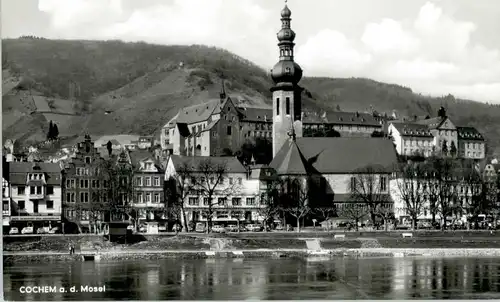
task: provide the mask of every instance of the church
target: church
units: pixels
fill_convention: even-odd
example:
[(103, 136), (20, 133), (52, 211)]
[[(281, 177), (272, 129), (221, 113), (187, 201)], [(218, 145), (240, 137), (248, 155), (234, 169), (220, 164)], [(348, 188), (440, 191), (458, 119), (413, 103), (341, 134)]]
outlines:
[[(275, 85), (271, 89), (273, 96), (273, 130), (272, 135), (273, 159), (269, 166), (274, 169), (279, 176), (292, 178), (307, 186), (306, 178), (314, 178), (319, 180), (319, 190), (314, 189), (323, 205), (325, 201), (332, 202), (339, 206), (352, 201), (352, 191), (365, 184), (360, 183), (362, 179), (366, 179), (366, 174), (377, 174), (369, 176), (377, 187), (377, 194), (389, 195), (388, 187), (389, 179), (397, 163), (397, 156), (393, 144), (390, 140), (382, 138), (346, 137), (303, 137), (303, 130), (301, 96), (302, 88), (299, 84), (303, 74), (301, 67), (294, 60), (294, 45), (295, 33), (291, 27), (291, 10), (286, 6), (281, 12), (281, 30), (277, 33), (279, 52), (279, 62), (273, 67), (271, 75)], [(390, 198), (386, 198), (387, 206), (390, 206)], [(318, 200), (309, 200), (312, 206)]]
[[(258, 208), (263, 205), (258, 201), (266, 187), (265, 176), (274, 175), (285, 180), (287, 189), (292, 192), (303, 191), (306, 195), (309, 208), (331, 208), (342, 209), (347, 203), (367, 204), (363, 197), (353, 198), (354, 192), (368, 192), (376, 198), (379, 206), (392, 210), (392, 201), (390, 197), (389, 182), (392, 173), (397, 163), (397, 155), (392, 141), (386, 138), (348, 137), (303, 137), (303, 115), (301, 99), (302, 88), (299, 84), (303, 74), (301, 67), (294, 60), (294, 45), (295, 34), (291, 27), (291, 10), (286, 6), (281, 12), (281, 30), (277, 33), (279, 52), (279, 60), (272, 69), (271, 74), (274, 85), (271, 89), (272, 93), (272, 116), (267, 116), (272, 122), (272, 152), (273, 158), (269, 166), (258, 165), (249, 167), (249, 173), (237, 177), (247, 177), (241, 184), (252, 183), (245, 191), (245, 197), (252, 200), (247, 214), (251, 221), (259, 221)], [(165, 177), (166, 182), (176, 173), (176, 167), (182, 166), (184, 160), (188, 160), (194, 169), (197, 162), (203, 161), (207, 156), (187, 156), (171, 155), (168, 161)], [(230, 198), (215, 196), (224, 200), (223, 205), (216, 206), (229, 210), (240, 211), (242, 197), (234, 194)], [(196, 196), (188, 196), (188, 211), (201, 212), (205, 210)], [(225, 223), (232, 223), (232, 213), (220, 218), (214, 216), (214, 221)], [(233, 162), (236, 158), (212, 156), (211, 159)], [(198, 216), (188, 214), (188, 220), (199, 220)], [(229, 171), (228, 177), (237, 172)], [(219, 119), (226, 120), (221, 115)]]

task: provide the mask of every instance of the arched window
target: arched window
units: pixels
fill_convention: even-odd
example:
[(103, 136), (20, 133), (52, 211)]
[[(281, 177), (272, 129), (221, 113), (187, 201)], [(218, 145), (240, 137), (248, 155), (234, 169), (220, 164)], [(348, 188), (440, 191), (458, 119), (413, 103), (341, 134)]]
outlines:
[(301, 186), (299, 181), (298, 179), (294, 179), (292, 182), (291, 187), (291, 196), (295, 201), (299, 201), (301, 197), (300, 194), (301, 190)]
[(279, 115), (280, 113), (280, 100), (278, 97), (276, 100), (276, 115)]
[(286, 115), (290, 115), (290, 98), (288, 97), (286, 97), (285, 110), (286, 108)]

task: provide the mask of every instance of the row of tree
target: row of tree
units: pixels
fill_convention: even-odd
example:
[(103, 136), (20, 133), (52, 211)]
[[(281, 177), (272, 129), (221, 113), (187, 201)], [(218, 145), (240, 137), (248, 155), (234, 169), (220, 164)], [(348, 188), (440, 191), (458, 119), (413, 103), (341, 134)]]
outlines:
[(442, 230), (447, 227), (447, 218), (460, 219), (464, 214), (471, 219), (477, 229), (480, 214), (498, 216), (499, 211), (500, 191), (500, 177), (491, 178), (485, 177), (473, 161), (455, 159), (443, 157), (431, 157), (423, 161), (411, 161), (401, 164), (397, 172), (397, 192), (401, 199), (407, 215), (411, 218), (412, 226), (415, 227), (418, 218), (427, 213), (431, 216), (432, 223), (436, 223), (439, 216)]

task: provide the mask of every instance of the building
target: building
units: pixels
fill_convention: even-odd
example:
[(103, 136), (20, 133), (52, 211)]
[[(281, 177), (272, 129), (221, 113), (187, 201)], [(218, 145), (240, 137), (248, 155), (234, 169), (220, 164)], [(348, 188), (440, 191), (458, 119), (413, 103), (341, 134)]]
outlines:
[(37, 227), (53, 226), (61, 223), (62, 207), (61, 197), (62, 195), (62, 174), (61, 167), (57, 164), (53, 163), (23, 162), (11, 162), (9, 166), (10, 197), (12, 201), (11, 206), (11, 226), (15, 226), (20, 229), (27, 226), (31, 226), (35, 227), (35, 232)]
[[(10, 193), (10, 184), (8, 180), (2, 177), (2, 205), (3, 203), (2, 210), (2, 218), (3, 226), (5, 227), (10, 225), (11, 207), (10, 202), (11, 204)], [(4, 232), (5, 234), (5, 229)]]
[[(177, 191), (181, 195), (179, 184), (185, 183), (185, 194), (184, 207), (187, 222), (206, 222), (209, 208), (209, 200), (206, 194), (207, 188), (214, 189), (212, 202), (214, 211), (212, 219), (215, 224), (232, 224), (236, 225), (238, 221), (255, 222), (260, 221), (259, 208), (259, 173), (249, 173), (245, 167), (234, 157), (192, 157), (171, 155), (168, 160), (165, 173), (165, 181), (174, 183)], [(170, 206), (175, 208), (175, 201), (171, 200)], [(200, 189), (200, 182), (205, 189)], [(219, 177), (221, 178), (219, 183), (216, 182)], [(189, 171), (187, 174), (182, 171)], [(223, 166), (223, 170), (218, 169)], [(207, 169), (207, 163), (210, 168)], [(220, 173), (216, 171), (224, 171)]]
[(166, 210), (166, 205), (164, 193), (164, 183), (165, 171), (158, 159), (153, 156), (150, 152), (144, 151), (134, 151), (129, 153), (133, 167), (134, 174), (132, 207), (134, 211), (134, 215), (137, 222), (160, 221), (167, 219)]
[[(383, 206), (390, 209), (392, 205), (389, 194), (388, 180), (397, 162), (396, 153), (390, 140), (383, 138), (370, 138), (358, 136), (344, 137), (303, 137), (303, 118), (300, 94), (302, 89), (298, 84), (302, 76), (302, 69), (293, 59), (293, 51), (295, 35), (290, 26), (291, 18), (291, 12), (286, 5), (281, 14), (282, 29), (278, 32), (279, 61), (272, 69), (271, 76), (275, 85), (271, 90), (273, 94), (273, 159), (270, 165), (277, 175), (291, 182), (291, 190), (299, 191), (301, 186), (307, 193), (310, 207), (324, 207), (341, 209), (346, 205), (364, 202), (355, 198), (354, 191), (367, 184), (360, 183), (361, 176), (370, 175), (374, 186), (378, 190), (373, 194), (384, 199)], [(346, 115), (342, 118), (355, 125), (355, 119), (361, 120), (363, 116), (359, 114), (350, 116)], [(380, 123), (373, 122), (374, 126)]]
[(389, 121), (388, 132), (393, 139), (398, 154), (406, 156), (422, 155), (426, 157), (436, 154), (457, 156), (461, 158), (480, 160), (485, 158), (485, 141), (483, 136), (473, 127), (464, 127), (456, 126), (446, 114), (445, 108), (441, 107), (437, 117), (431, 118), (417, 119), (413, 121)]
[(382, 132), (383, 130), (384, 120), (375, 113), (353, 112), (340, 112), (324, 112), (321, 116), (313, 113), (304, 113), (303, 118), (303, 128), (304, 132), (302, 136), (306, 137), (315, 136), (313, 132), (320, 130), (326, 131), (333, 130), (337, 131), (342, 137), (347, 137), (351, 136), (360, 137), (370, 137), (375, 132)]
[(100, 153), (91, 140), (90, 136), (86, 135), (83, 142), (79, 142), (76, 146), (76, 150), (73, 156), (69, 161), (65, 163), (64, 172), (63, 203), (64, 211), (64, 216), (68, 221), (76, 223), (83, 231), (90, 230), (92, 223), (100, 224), (104, 222), (107, 210), (105, 205), (105, 201), (101, 197), (105, 187), (104, 180), (100, 179), (96, 174), (96, 169), (103, 160)]

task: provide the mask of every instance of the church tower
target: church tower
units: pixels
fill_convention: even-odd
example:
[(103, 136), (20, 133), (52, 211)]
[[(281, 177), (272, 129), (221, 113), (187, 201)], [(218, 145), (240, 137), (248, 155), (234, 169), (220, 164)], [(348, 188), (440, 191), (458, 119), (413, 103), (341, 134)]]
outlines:
[(302, 137), (302, 121), (301, 98), (301, 93), (303, 89), (298, 84), (301, 79), (303, 73), (301, 68), (298, 64), (294, 62), (294, 45), (295, 33), (291, 28), (291, 12), (286, 4), (284, 8), (281, 12), (281, 30), (277, 33), (279, 52), (279, 62), (275, 64), (271, 72), (272, 79), (275, 85), (271, 88), (273, 101), (273, 158), (289, 138)]

